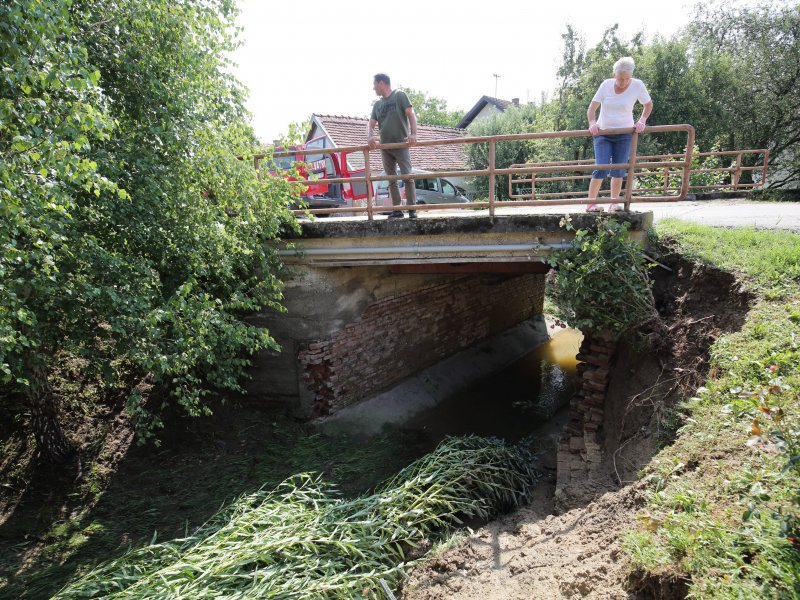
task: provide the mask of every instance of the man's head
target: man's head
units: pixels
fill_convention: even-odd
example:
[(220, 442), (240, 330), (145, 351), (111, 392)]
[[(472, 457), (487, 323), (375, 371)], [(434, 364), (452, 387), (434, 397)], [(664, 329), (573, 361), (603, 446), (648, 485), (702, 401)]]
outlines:
[(383, 73), (379, 73), (374, 76), (373, 87), (376, 95), (384, 97), (388, 96), (391, 92), (391, 86), (390, 77)]

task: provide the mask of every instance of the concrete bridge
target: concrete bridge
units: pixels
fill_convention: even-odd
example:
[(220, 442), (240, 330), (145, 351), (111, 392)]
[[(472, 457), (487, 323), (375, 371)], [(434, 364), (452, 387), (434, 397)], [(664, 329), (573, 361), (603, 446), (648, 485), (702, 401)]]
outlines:
[[(304, 418), (329, 415), (373, 396), (452, 355), (542, 314), (547, 256), (568, 244), (573, 235), (560, 226), (563, 215), (474, 216), (465, 210), (462, 215), (419, 219), (334, 221), (325, 219), (302, 223), (299, 234), (290, 234), (280, 251), (286, 263), (285, 313), (267, 312), (250, 317), (252, 322), (266, 326), (283, 349), (280, 353), (263, 353), (255, 358), (249, 390), (251, 396), (264, 402), (284, 404)], [(653, 214), (629, 212), (612, 217), (630, 222), (632, 238), (643, 242)], [(598, 216), (579, 212), (571, 217), (575, 229), (591, 227)]]

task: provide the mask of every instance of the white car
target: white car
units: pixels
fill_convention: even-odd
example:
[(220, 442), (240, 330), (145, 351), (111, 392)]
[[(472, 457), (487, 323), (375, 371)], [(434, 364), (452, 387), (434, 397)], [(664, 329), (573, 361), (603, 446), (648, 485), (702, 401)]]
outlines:
[[(461, 190), (446, 178), (438, 177), (434, 173), (430, 173), (430, 178), (418, 179), (414, 180), (417, 204), (444, 204), (467, 203), (470, 201), (463, 194)], [(380, 181), (375, 184), (375, 206), (391, 206), (392, 202), (390, 197), (388, 181)], [(399, 179), (398, 185), (402, 199), (406, 199), (406, 192), (404, 182)], [(412, 170), (413, 174), (426, 173), (425, 171)]]

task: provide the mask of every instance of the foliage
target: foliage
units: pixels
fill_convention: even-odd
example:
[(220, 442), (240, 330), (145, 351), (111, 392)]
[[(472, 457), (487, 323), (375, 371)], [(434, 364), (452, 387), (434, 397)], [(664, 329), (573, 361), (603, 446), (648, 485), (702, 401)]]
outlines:
[(380, 578), (392, 584), (401, 580), (403, 564), (413, 559), (409, 554), (429, 537), (460, 524), (463, 517), (490, 518), (495, 512), (524, 503), (537, 477), (533, 470), (533, 457), (525, 446), (507, 446), (498, 440), (469, 437), (445, 440), (433, 453), (411, 464), (372, 493), (349, 500), (342, 499), (317, 476), (302, 473), (287, 480), (272, 491), (261, 491), (243, 497), (211, 519), (206, 525), (186, 539), (146, 546), (99, 567), (59, 592), (55, 598), (150, 598), (238, 596), (272, 598), (382, 598)]
[(418, 123), (428, 125), (448, 127), (456, 127), (463, 116), (464, 112), (459, 110), (453, 111), (448, 110), (446, 100), (432, 96), (428, 96), (426, 93), (413, 89), (404, 87), (403, 90), (408, 96), (417, 117)]
[[(736, 166), (730, 162), (723, 164), (724, 156), (710, 156), (700, 157), (700, 147), (695, 145), (693, 149), (689, 182), (690, 186), (711, 186), (722, 185), (726, 180), (730, 183), (730, 173), (722, 171), (713, 172), (708, 170)], [(637, 188), (658, 190), (664, 187), (665, 177), (663, 169), (657, 168), (651, 171), (645, 170), (641, 171), (642, 175), (636, 178)], [(670, 170), (667, 176), (669, 186), (676, 189), (681, 185), (682, 173), (678, 168)], [(718, 151), (712, 148), (711, 152)]]
[(750, 197), (751, 200), (777, 202), (796, 202), (800, 201), (800, 189), (798, 188), (791, 189), (779, 188), (767, 188), (753, 191)]
[(756, 7), (736, 6), (721, 2), (698, 4), (693, 22), (686, 35), (692, 42), (690, 51), (724, 64), (725, 86), (703, 104), (717, 103), (722, 109), (724, 118), (718, 121), (722, 128), (714, 132), (719, 142), (731, 149), (770, 148), (772, 166), (769, 186), (781, 187), (800, 178), (800, 154), (798, 150), (800, 139), (800, 125), (795, 117), (800, 107), (800, 7), (795, 3), (766, 3)]
[[(266, 330), (247, 325), (239, 318), (244, 312), (277, 305), (280, 295), (276, 260), (265, 244), (291, 218), (285, 208), (291, 194), (283, 181), (258, 180), (247, 158), (255, 142), (242, 104), (243, 90), (226, 72), (225, 53), (233, 47), (233, 3), (223, 0), (206, 2), (19, 0), (0, 6), (0, 54), (3, 66), (0, 82), (0, 278), (0, 360), (5, 393), (24, 392), (41, 401), (49, 391), (48, 372), (57, 356), (72, 355), (86, 358), (84, 377), (97, 376), (109, 385), (146, 379), (172, 388), (174, 398), (190, 415), (204, 412), (202, 398), (213, 388), (237, 389), (247, 353), (274, 345)], [(144, 428), (158, 423), (156, 409), (134, 394), (128, 404)]]
[(719, 266), (737, 267), (746, 274), (745, 285), (760, 295), (742, 330), (719, 338), (712, 348), (712, 379), (685, 403), (682, 428), (674, 445), (658, 455), (647, 469), (646, 478), (651, 482), (648, 503), (640, 517), (644, 527), (626, 538), (626, 547), (637, 564), (654, 573), (677, 572), (691, 582), (690, 596), (708, 598), (729, 598), (732, 589), (739, 598), (796, 597), (800, 591), (800, 370), (800, 313), (796, 308), (800, 299), (800, 239), (796, 234), (749, 230), (720, 230), (671, 222), (659, 232), (675, 237), (681, 249)]
[[(469, 127), (470, 136), (491, 136), (532, 132), (536, 130), (535, 126), (538, 109), (533, 105), (509, 108), (503, 112), (495, 114), (488, 118), (475, 121)], [(532, 148), (530, 141), (498, 142), (495, 147), (495, 168), (506, 168), (512, 165), (527, 162)], [(487, 169), (489, 165), (489, 144), (481, 143), (465, 146), (469, 168), (473, 170)], [(508, 179), (499, 175), (496, 179), (496, 199), (501, 200), (509, 199)], [(489, 188), (489, 176), (474, 177), (474, 188), (477, 196), (487, 196)]]
[[(629, 224), (610, 219), (598, 219), (596, 230), (577, 230), (569, 248), (554, 253), (549, 262), (553, 268), (548, 277), (548, 289), (563, 318), (570, 326), (579, 330), (610, 334), (617, 337), (634, 328), (657, 319), (651, 288), (652, 284), (647, 271), (648, 264), (639, 244), (628, 238)], [(568, 218), (562, 222), (567, 230), (574, 230)]]

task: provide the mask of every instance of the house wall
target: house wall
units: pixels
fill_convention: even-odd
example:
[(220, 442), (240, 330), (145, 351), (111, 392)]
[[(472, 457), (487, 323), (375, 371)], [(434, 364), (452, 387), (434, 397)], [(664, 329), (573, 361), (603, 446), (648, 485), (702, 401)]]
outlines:
[(489, 104), (487, 103), (479, 113), (475, 117), (472, 122), (482, 119), (486, 119), (502, 112), (496, 108), (493, 104)]

